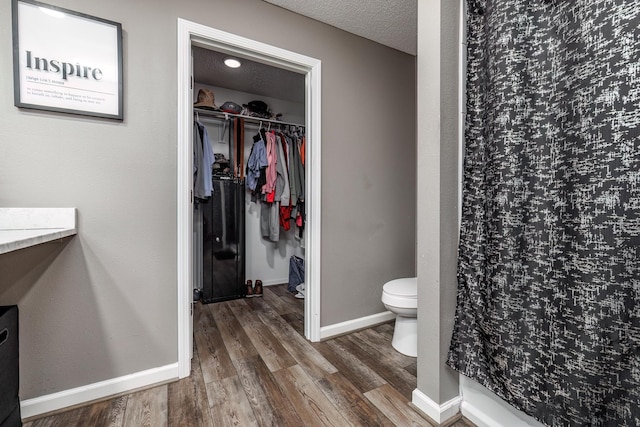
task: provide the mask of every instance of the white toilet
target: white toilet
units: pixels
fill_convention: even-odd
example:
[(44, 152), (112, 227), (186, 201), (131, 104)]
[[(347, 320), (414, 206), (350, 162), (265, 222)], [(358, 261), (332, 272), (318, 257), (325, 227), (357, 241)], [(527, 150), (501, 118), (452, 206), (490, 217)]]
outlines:
[(405, 355), (413, 357), (417, 357), (417, 277), (407, 278), (396, 279), (388, 282), (383, 286), (382, 301), (386, 309), (396, 314), (395, 328), (392, 341), (392, 346), (399, 352)]

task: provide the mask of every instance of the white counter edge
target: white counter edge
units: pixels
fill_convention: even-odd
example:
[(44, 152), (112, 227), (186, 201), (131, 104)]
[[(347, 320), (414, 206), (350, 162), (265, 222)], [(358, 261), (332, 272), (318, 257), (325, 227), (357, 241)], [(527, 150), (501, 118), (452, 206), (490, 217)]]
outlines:
[(71, 236), (77, 234), (77, 221), (76, 208), (0, 208), (0, 254), (6, 253)]

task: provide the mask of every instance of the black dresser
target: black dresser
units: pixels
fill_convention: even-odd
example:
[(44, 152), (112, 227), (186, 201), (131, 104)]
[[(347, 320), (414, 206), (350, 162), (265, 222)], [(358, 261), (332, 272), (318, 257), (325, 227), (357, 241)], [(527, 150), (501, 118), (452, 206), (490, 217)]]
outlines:
[(228, 177), (213, 177), (213, 183), (214, 193), (207, 203), (202, 204), (203, 214), (203, 285), (201, 302), (208, 303), (240, 298), (245, 295), (244, 281), (245, 277), (245, 187), (243, 179)]
[(18, 306), (0, 306), (0, 427), (18, 427), (22, 425), (20, 412), (19, 389), (19, 364), (18, 341)]

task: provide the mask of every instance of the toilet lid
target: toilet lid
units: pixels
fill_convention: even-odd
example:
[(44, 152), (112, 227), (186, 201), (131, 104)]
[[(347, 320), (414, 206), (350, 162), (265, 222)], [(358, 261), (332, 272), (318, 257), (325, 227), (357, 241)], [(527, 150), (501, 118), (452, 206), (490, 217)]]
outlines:
[(407, 278), (397, 279), (387, 282), (383, 287), (383, 292), (391, 296), (396, 296), (404, 298), (417, 298), (417, 278)]

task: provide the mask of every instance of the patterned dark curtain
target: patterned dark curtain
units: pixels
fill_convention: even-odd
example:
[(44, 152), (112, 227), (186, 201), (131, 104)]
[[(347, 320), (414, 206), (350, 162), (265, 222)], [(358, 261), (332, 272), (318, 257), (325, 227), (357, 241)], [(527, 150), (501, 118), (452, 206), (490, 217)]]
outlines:
[(459, 252), (457, 312), (448, 361), (449, 366), (482, 384), (514, 406), (550, 426), (640, 426), (640, 0), (468, 0), (468, 33), (467, 108), (462, 217)]

